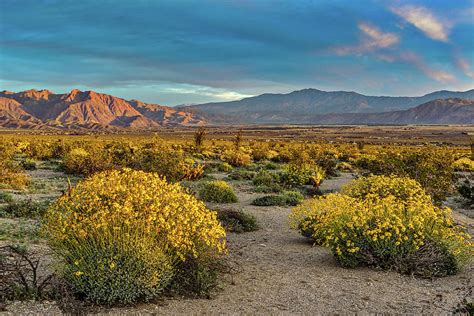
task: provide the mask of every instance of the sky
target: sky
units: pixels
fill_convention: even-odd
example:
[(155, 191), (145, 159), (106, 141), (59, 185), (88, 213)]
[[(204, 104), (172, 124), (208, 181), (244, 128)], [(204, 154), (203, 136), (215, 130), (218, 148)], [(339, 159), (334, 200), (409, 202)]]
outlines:
[(47, 89), (57, 93), (64, 93), (73, 89), (93, 90), (125, 98), (166, 105), (227, 101), (265, 93), (285, 93), (306, 88), (334, 91), (342, 90), (371, 95), (421, 95), (440, 89), (463, 91), (474, 88), (474, 0), (427, 0), (423, 1), (379, 0), (195, 0), (129, 0), (0, 0), (0, 90), (20, 91), (30, 89)]

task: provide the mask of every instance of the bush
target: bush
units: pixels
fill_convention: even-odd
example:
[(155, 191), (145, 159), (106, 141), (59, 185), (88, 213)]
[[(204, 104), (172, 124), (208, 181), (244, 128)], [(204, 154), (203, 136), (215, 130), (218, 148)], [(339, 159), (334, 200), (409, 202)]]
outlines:
[(474, 161), (466, 157), (456, 160), (453, 164), (453, 166), (454, 170), (459, 171), (471, 172), (474, 171)]
[(37, 219), (41, 218), (48, 208), (49, 202), (38, 202), (30, 200), (23, 200), (19, 201), (12, 201), (7, 204), (0, 207), (0, 215), (4, 217), (17, 217), (32, 218)]
[(235, 167), (238, 167), (247, 166), (251, 164), (251, 159), (250, 155), (240, 151), (228, 150), (226, 150), (220, 157), (222, 161), (226, 162)]
[(287, 191), (280, 195), (271, 195), (265, 196), (255, 199), (252, 203), (252, 205), (259, 206), (294, 206), (300, 204), (304, 200), (304, 196), (300, 192), (294, 191)]
[(27, 175), (5, 163), (0, 161), (0, 188), (8, 188), (20, 190), (26, 188), (30, 183), (30, 177)]
[(226, 162), (223, 163), (218, 166), (218, 170), (221, 172), (229, 172), (233, 170), (233, 167), (229, 164)]
[(433, 150), (429, 151), (422, 151), (394, 153), (385, 153), (377, 157), (366, 157), (358, 161), (357, 165), (367, 170), (371, 173), (379, 175), (393, 175), (401, 177), (409, 177), (420, 183), (427, 193), (431, 195), (436, 202), (443, 201), (452, 192), (454, 175), (452, 164), (452, 156), (445, 154), (441, 154)]
[(13, 198), (11, 194), (6, 192), (0, 192), (0, 203), (9, 203), (13, 201)]
[(25, 170), (36, 170), (36, 162), (33, 160), (28, 158), (20, 162), (20, 167)]
[(102, 152), (97, 151), (92, 153), (82, 148), (74, 148), (63, 157), (62, 167), (66, 173), (71, 174), (79, 175), (83, 175), (87, 176), (97, 172), (103, 171), (112, 168), (112, 163), (110, 159), (104, 156)]
[(303, 185), (310, 184), (314, 185), (315, 187), (319, 187), (325, 177), (325, 173), (323, 169), (317, 165), (311, 163), (295, 164), (291, 164), (287, 165), (286, 170), (281, 174), (280, 178), (280, 182), (284, 185), (288, 187), (295, 187)]
[(240, 210), (235, 210), (226, 209), (222, 210), (217, 210), (218, 219), (221, 223), (226, 229), (228, 231), (239, 233), (246, 232), (254, 231), (258, 229), (258, 225), (255, 216)]
[(238, 199), (232, 187), (225, 181), (217, 180), (203, 183), (199, 191), (199, 196), (202, 200), (207, 202), (224, 203), (234, 203), (238, 201)]
[(384, 198), (390, 196), (394, 196), (399, 200), (409, 202), (418, 201), (426, 203), (431, 203), (431, 198), (429, 196), (418, 182), (412, 179), (404, 177), (377, 175), (369, 175), (371, 176), (362, 177), (352, 181), (343, 187), (342, 192), (347, 195), (359, 199), (364, 200), (369, 198), (374, 199)]
[[(437, 207), (427, 199), (403, 198), (411, 195), (405, 192), (397, 196), (397, 192), (393, 195), (383, 192), (379, 194), (361, 194), (356, 198), (341, 194), (330, 194), (326, 196), (312, 199), (293, 209), (290, 219), (291, 226), (299, 230), (305, 236), (311, 236), (317, 244), (328, 246), (340, 264), (347, 267), (366, 265), (379, 267), (385, 269), (394, 269), (400, 272), (419, 275), (424, 277), (441, 276), (457, 273), (463, 265), (472, 260), (474, 246), (469, 237), (459, 227), (453, 226), (450, 209)], [(408, 191), (412, 183), (408, 183), (402, 191)], [(365, 179), (357, 183), (354, 188), (369, 180)], [(378, 178), (368, 178), (375, 183)], [(405, 179), (399, 179), (401, 185)], [(378, 187), (376, 183), (372, 187)]]
[(253, 171), (241, 170), (233, 170), (228, 176), (229, 179), (232, 180), (242, 181), (243, 180), (252, 180), (256, 174), (257, 173)]
[(465, 179), (461, 184), (457, 186), (457, 189), (460, 195), (466, 199), (472, 204), (474, 203), (474, 187), (468, 179)]
[(59, 198), (49, 209), (45, 216), (43, 228), (51, 247), (60, 257), (63, 263), (62, 274), (73, 286), (76, 291), (92, 301), (105, 304), (120, 303), (131, 303), (141, 299), (150, 299), (160, 295), (173, 280), (180, 277), (177, 267), (191, 258), (214, 261), (225, 249), (225, 231), (217, 221), (215, 213), (207, 210), (204, 204), (189, 194), (178, 184), (169, 184), (157, 174), (124, 169), (98, 173), (80, 182), (70, 193)]
[(252, 183), (257, 186), (271, 186), (278, 182), (279, 181), (278, 176), (278, 174), (273, 174), (265, 170), (261, 170), (256, 174), (255, 175), (252, 180)]

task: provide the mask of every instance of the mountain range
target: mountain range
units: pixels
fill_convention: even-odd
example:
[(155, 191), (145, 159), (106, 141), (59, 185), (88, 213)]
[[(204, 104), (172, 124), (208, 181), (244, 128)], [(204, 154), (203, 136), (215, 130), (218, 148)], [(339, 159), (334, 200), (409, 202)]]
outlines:
[(150, 104), (135, 100), (128, 100), (92, 91), (82, 91), (75, 89), (65, 94), (56, 94), (46, 90), (37, 90), (33, 89), (16, 93), (7, 91), (0, 92), (0, 127), (41, 129), (46, 128), (73, 129), (156, 129), (162, 127), (213, 124), (474, 124), (474, 90), (462, 92), (438, 91), (419, 97), (401, 97), (367, 96), (353, 92), (338, 91), (329, 92), (313, 89), (306, 89), (292, 92), (288, 94), (265, 94), (236, 101), (176, 107), (168, 107), (157, 104)]
[[(195, 105), (179, 108), (183, 110), (205, 116), (208, 120), (219, 123), (287, 124), (303, 124), (322, 123), (335, 124), (340, 121), (345, 121), (348, 116), (344, 114), (340, 120), (336, 114), (359, 113), (376, 113), (406, 110), (437, 99), (458, 98), (474, 100), (474, 89), (463, 92), (444, 91), (438, 91), (419, 97), (366, 96), (355, 92), (338, 91), (328, 92), (315, 89), (304, 89), (286, 94), (264, 94), (235, 101)], [(364, 115), (351, 115), (353, 123), (365, 123), (357, 118), (364, 119)], [(434, 123), (442, 119), (430, 120), (422, 121), (427, 124)], [(456, 124), (457, 119), (451, 120), (448, 116), (445, 120)], [(385, 119), (385, 124), (395, 123)], [(413, 122), (418, 121), (414, 119), (405, 121)], [(334, 119), (327, 121), (323, 121), (330, 118)]]
[(7, 91), (0, 92), (0, 126), (16, 128), (42, 128), (46, 127), (57, 128), (77, 128), (92, 129), (115, 128), (150, 129), (165, 126), (203, 124), (198, 115), (155, 104), (150, 104), (135, 100), (128, 101), (117, 97), (92, 91), (82, 91), (75, 89), (68, 93), (60, 94), (55, 94), (47, 90), (38, 90), (34, 89), (16, 93)]

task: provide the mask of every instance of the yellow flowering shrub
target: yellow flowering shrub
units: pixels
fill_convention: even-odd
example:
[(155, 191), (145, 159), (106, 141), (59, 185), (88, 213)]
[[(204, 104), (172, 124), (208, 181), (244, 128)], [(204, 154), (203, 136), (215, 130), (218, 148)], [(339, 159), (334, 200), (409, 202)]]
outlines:
[(345, 212), (350, 209), (356, 208), (360, 203), (356, 199), (340, 194), (331, 193), (330, 194), (305, 200), (303, 203), (293, 208), (289, 218), (290, 227), (299, 231), (304, 236), (313, 239), (315, 244), (320, 245), (325, 245), (331, 228), (335, 220)]
[(470, 171), (474, 171), (474, 161), (466, 157), (464, 157), (457, 160), (453, 163), (453, 168), (457, 171), (464, 171), (468, 172)]
[[(462, 228), (454, 226), (450, 209), (435, 206), (423, 191), (419, 191), (419, 185), (403, 178), (392, 178), (369, 177), (357, 180), (344, 189), (353, 196), (342, 194), (332, 194), (310, 200), (293, 209), (290, 219), (291, 226), (305, 235), (313, 238), (315, 243), (329, 247), (340, 264), (349, 267), (364, 265), (375, 266), (387, 269), (392, 268), (404, 273), (411, 273), (427, 277), (453, 274), (459, 271), (464, 264), (472, 260), (474, 246), (469, 235), (463, 232)], [(388, 185), (386, 189), (379, 185), (379, 180)]]
[(343, 187), (342, 192), (347, 195), (359, 199), (366, 199), (371, 196), (377, 199), (389, 196), (393, 196), (400, 200), (409, 202), (412, 201), (418, 201), (430, 203), (431, 198), (417, 181), (406, 177), (402, 177), (378, 175), (371, 175), (359, 178), (351, 182)]
[(216, 180), (203, 183), (199, 191), (199, 196), (202, 200), (207, 202), (224, 203), (234, 203), (238, 201), (237, 195), (235, 193), (233, 189), (227, 182), (220, 180)]
[(236, 151), (230, 149), (223, 152), (220, 158), (223, 162), (226, 162), (235, 167), (246, 166), (250, 165), (251, 161), (251, 156), (248, 154), (240, 150)]
[(79, 183), (70, 193), (59, 198), (49, 209), (45, 216), (44, 229), (52, 248), (62, 257), (64, 264), (64, 276), (74, 285), (75, 289), (93, 301), (111, 303), (115, 302), (130, 303), (138, 299), (155, 297), (168, 285), (174, 272), (174, 267), (185, 261), (203, 257), (217, 259), (219, 255), (225, 252), (225, 231), (217, 220), (216, 213), (208, 210), (204, 204), (188, 193), (178, 184), (169, 184), (157, 174), (125, 169), (97, 173)]

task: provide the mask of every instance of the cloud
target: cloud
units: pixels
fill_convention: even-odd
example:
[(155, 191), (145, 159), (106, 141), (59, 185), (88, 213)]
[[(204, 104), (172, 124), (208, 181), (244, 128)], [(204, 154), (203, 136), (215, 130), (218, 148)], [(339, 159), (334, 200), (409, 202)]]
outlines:
[(399, 58), (403, 61), (413, 65), (414, 66), (423, 73), (430, 78), (442, 83), (446, 83), (451, 81), (455, 79), (453, 75), (449, 73), (431, 68), (430, 66), (426, 64), (422, 57), (412, 52), (406, 52), (401, 54)]
[(178, 86), (169, 87), (165, 87), (162, 91), (166, 93), (189, 94), (205, 96), (214, 98), (220, 101), (225, 101), (241, 99), (252, 96), (254, 95), (249, 95), (223, 89), (218, 89), (209, 87), (194, 85), (186, 84), (182, 84)]
[(387, 48), (395, 45), (399, 43), (400, 39), (398, 35), (394, 33), (385, 33), (381, 31), (377, 27), (361, 21), (358, 25), (359, 30), (363, 32), (363, 38), (359, 44), (354, 46), (341, 46), (335, 48), (335, 52), (341, 55), (356, 54), (375, 51), (375, 50)]
[(474, 72), (471, 68), (468, 62), (464, 59), (460, 57), (456, 57), (455, 60), (455, 62), (458, 68), (468, 77), (472, 79), (474, 79)]
[(409, 23), (410, 23), (427, 35), (429, 38), (440, 41), (448, 42), (448, 26), (435, 16), (431, 11), (424, 7), (418, 6), (407, 5), (400, 7), (391, 7), (390, 10), (394, 13), (401, 17)]

